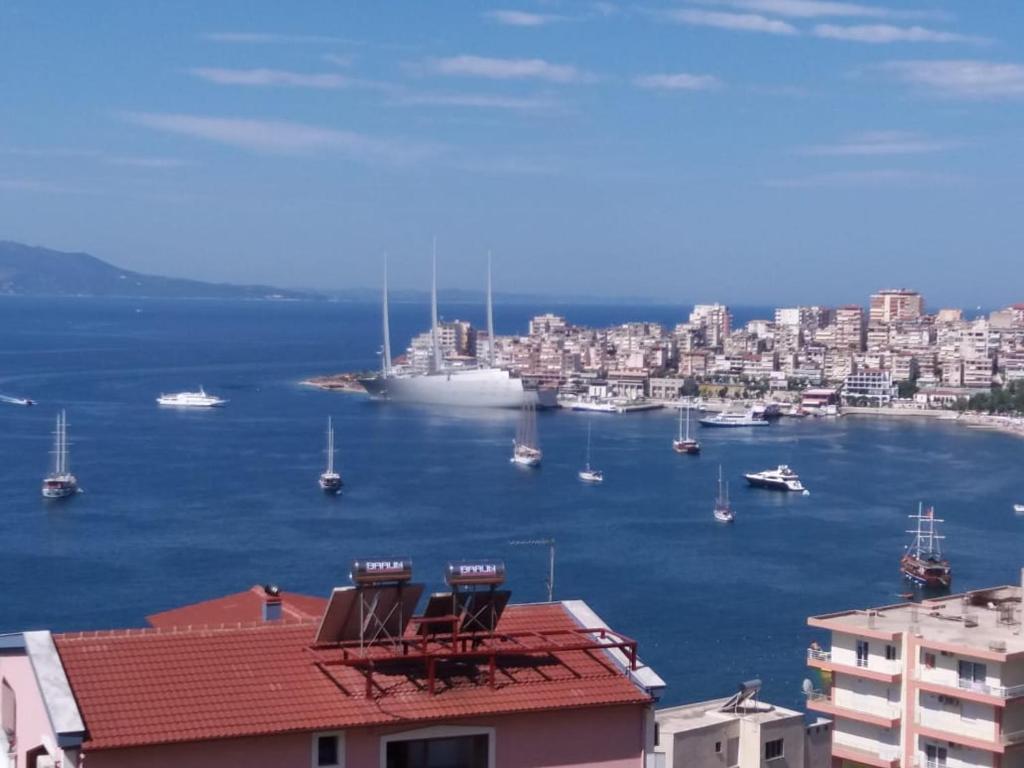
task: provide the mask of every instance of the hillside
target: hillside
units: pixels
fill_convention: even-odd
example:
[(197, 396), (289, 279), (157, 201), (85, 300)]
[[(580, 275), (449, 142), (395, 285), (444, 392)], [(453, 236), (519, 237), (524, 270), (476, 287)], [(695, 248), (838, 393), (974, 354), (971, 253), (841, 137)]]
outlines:
[(0, 295), (27, 295), (180, 298), (285, 298), (289, 299), (314, 298), (316, 294), (276, 289), (268, 286), (223, 284), (149, 275), (122, 269), (89, 254), (64, 252), (8, 241), (0, 241)]

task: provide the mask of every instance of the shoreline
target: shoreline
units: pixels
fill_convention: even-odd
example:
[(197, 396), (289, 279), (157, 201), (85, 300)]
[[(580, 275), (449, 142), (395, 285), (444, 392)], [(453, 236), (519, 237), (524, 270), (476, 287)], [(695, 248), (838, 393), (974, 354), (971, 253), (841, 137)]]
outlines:
[(301, 381), (301, 385), (313, 387), (326, 391), (338, 391), (353, 394), (368, 394), (362, 384), (358, 382), (358, 377), (364, 375), (359, 373), (337, 373), (310, 377)]

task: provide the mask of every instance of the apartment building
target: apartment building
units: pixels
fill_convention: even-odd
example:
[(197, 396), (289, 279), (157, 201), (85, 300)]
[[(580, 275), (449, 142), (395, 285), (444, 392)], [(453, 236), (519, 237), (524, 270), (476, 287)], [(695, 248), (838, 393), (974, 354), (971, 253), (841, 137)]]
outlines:
[(824, 648), (815, 643), (808, 651), (808, 665), (821, 671), (822, 686), (808, 690), (808, 709), (834, 717), (832, 759), (834, 768), (853, 765), (880, 768), (1024, 768), (1024, 637), (1021, 632), (1022, 586), (1002, 586), (937, 599), (810, 617), (808, 625), (832, 633)]
[(869, 307), (869, 320), (871, 324), (882, 324), (900, 320), (916, 320), (924, 314), (924, 303), (923, 298), (919, 292), (903, 289), (888, 289), (871, 295)]
[(893, 382), (891, 372), (877, 368), (869, 368), (852, 373), (846, 377), (843, 389), (843, 396), (847, 403), (855, 403), (861, 401), (874, 406), (880, 406), (888, 403), (897, 395), (897, 389)]

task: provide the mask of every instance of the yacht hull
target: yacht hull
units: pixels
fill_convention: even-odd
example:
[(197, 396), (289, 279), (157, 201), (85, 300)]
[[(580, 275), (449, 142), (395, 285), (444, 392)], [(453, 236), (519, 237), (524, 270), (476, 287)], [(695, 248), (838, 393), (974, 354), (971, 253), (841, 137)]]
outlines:
[(771, 490), (786, 492), (795, 492), (799, 493), (805, 490), (801, 487), (791, 487), (786, 481), (782, 480), (759, 477), (759, 476), (748, 474), (744, 476), (750, 486)]
[(527, 389), (521, 379), (514, 378), (506, 371), (499, 369), (474, 369), (470, 370), (444, 372), (439, 374), (379, 376), (360, 380), (367, 392), (380, 399), (401, 403), (448, 406), (462, 408), (520, 408), (524, 405), (533, 405), (538, 408), (557, 407), (556, 392), (552, 389)]

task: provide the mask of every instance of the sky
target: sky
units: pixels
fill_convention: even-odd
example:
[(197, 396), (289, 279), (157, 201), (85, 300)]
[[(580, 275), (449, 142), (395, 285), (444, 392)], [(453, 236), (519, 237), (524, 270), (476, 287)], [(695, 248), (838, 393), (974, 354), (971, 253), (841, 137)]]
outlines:
[(447, 288), (481, 288), (491, 250), (496, 291), (753, 304), (862, 302), (878, 287), (921, 289), (930, 305), (989, 306), (1024, 300), (1024, 4), (1017, 0), (848, 2), (837, 0), (549, 0), (505, 3), (212, 0), (57, 2), (49, 0), (0, 0), (0, 238), (90, 253), (130, 269), (198, 279), (332, 289), (378, 286), (386, 252), (394, 288), (428, 288), (432, 237), (437, 239), (439, 282)]

